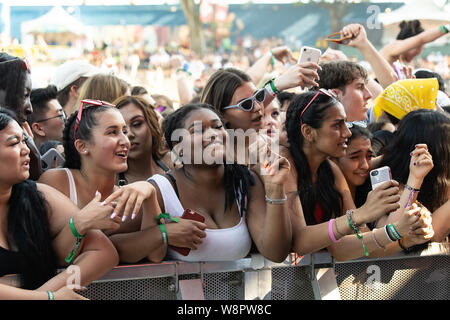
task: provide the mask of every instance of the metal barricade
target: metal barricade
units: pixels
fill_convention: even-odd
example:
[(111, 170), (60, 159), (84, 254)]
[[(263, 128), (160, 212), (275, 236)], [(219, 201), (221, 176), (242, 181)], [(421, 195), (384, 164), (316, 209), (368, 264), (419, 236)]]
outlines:
[[(195, 291), (202, 290), (201, 296), (208, 300), (253, 300), (257, 299), (280, 300), (297, 300), (332, 299), (354, 300), (399, 299), (420, 299), (430, 300), (450, 298), (449, 285), (450, 254), (449, 243), (431, 243), (427, 249), (420, 252), (408, 254), (401, 253), (389, 257), (373, 259), (364, 258), (343, 262), (336, 262), (325, 250), (308, 255), (294, 261), (291, 254), (284, 263), (273, 263), (258, 255), (252, 255), (239, 261), (190, 263), (177, 261), (166, 261), (160, 264), (147, 264), (116, 267), (101, 279), (91, 284), (83, 294), (90, 299), (115, 299), (119, 300), (148, 299), (164, 300), (191, 299)], [(180, 295), (182, 284), (186, 283), (187, 289)]]
[[(191, 263), (176, 261), (166, 261), (156, 264), (120, 265), (109, 272), (100, 279), (90, 284), (81, 294), (90, 299), (99, 300), (173, 300), (180, 299), (233, 300), (313, 300), (325, 299), (360, 300), (450, 300), (450, 242), (430, 243), (424, 251), (407, 254), (401, 253), (388, 257), (372, 259), (364, 258), (343, 262), (337, 262), (325, 251), (303, 256), (300, 260), (291, 254), (283, 263), (273, 263), (257, 254), (236, 261)], [(0, 277), (0, 282), (14, 284), (14, 276)]]

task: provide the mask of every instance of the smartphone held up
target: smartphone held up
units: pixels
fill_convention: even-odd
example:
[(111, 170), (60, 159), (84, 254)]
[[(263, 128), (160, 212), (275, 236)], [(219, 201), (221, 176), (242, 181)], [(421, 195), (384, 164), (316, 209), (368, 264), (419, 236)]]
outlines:
[(372, 188), (372, 190), (376, 188), (383, 183), (392, 179), (391, 171), (389, 167), (385, 166), (380, 168), (376, 169), (370, 171), (370, 177)]

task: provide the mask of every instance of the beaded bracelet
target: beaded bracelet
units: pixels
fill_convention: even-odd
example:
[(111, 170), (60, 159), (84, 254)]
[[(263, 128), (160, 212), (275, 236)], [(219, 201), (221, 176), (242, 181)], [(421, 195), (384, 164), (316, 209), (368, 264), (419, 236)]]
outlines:
[(365, 256), (369, 256), (369, 254), (367, 250), (363, 240), (363, 236), (360, 233), (359, 227), (357, 226), (356, 225), (353, 220), (353, 211), (354, 210), (350, 209), (346, 211), (347, 218), (347, 222), (350, 228), (350, 229), (354, 231), (356, 237), (361, 240)]

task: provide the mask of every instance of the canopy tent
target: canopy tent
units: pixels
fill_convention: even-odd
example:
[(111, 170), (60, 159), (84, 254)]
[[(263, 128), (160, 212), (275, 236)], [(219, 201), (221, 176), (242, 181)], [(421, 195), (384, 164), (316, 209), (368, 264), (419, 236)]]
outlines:
[(433, 22), (440, 23), (450, 23), (450, 12), (446, 11), (442, 8), (437, 5), (431, 0), (427, 1), (419, 0), (413, 0), (409, 3), (404, 5), (397, 9), (392, 11), (379, 14), (378, 18), (379, 22), (382, 22), (385, 27), (393, 24), (397, 24), (404, 20), (417, 20)]
[(42, 35), (46, 39), (63, 39), (67, 41), (84, 35), (84, 27), (83, 23), (79, 21), (69, 14), (60, 6), (55, 6), (50, 11), (36, 19), (23, 22), (21, 26), (22, 37), (27, 34)]
[[(412, 0), (408, 3), (395, 10), (389, 12), (385, 12), (378, 15), (378, 21), (382, 23), (384, 27), (384, 42), (386, 43), (396, 38), (396, 36), (400, 30), (399, 25), (401, 21), (420, 20), (422, 26), (425, 30), (439, 26), (450, 22), (450, 12), (442, 7), (440, 7), (432, 0), (425, 1), (421, 0)], [(447, 37), (443, 37), (429, 44), (432, 45), (441, 45), (448, 42)]]

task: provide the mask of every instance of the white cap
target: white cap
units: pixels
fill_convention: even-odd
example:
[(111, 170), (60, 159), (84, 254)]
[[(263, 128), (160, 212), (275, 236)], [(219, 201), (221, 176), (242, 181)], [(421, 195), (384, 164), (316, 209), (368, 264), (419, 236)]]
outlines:
[(52, 80), (51, 79), (51, 84), (54, 84), (57, 88), (58, 91), (60, 91), (70, 84), (75, 81), (81, 77), (90, 77), (95, 75), (101, 73), (100, 69), (95, 67), (86, 60), (71, 60), (64, 63), (57, 67), (56, 71)]

